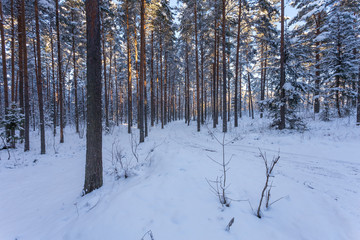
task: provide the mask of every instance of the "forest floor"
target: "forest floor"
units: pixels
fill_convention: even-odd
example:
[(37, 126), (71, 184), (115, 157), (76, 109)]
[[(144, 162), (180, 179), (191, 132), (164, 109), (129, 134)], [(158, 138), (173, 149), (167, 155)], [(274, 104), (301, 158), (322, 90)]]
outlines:
[[(158, 127), (150, 128), (149, 137), (141, 145), (131, 144), (131, 137), (127, 133), (127, 126), (116, 127), (103, 137), (104, 186), (81, 198), (85, 167), (85, 138), (79, 138), (72, 127), (65, 130), (65, 143), (59, 144), (58, 135), (55, 140), (47, 129), (47, 155), (40, 155), (39, 132), (31, 132), (31, 151), (24, 153), (20, 144), (16, 150), (10, 150), (10, 161), (6, 150), (0, 150), (0, 240), (80, 239), (87, 240), (130, 240), (151, 239), (150, 230), (154, 240), (217, 240), (264, 239), (355, 240), (360, 238), (360, 127), (356, 127), (353, 119), (343, 119), (326, 122), (308, 121), (309, 130), (302, 133), (286, 130), (281, 132), (268, 129), (268, 120), (262, 119), (251, 120), (244, 118), (237, 129), (232, 127), (226, 137), (225, 158), (231, 160), (227, 174), (228, 197), (232, 199), (230, 207), (222, 206), (205, 179), (214, 180), (221, 175), (221, 167), (212, 160), (222, 161), (222, 148), (210, 131), (221, 141), (223, 136), (220, 127), (214, 131), (209, 123), (210, 132), (204, 125), (200, 133), (196, 132), (196, 121), (188, 127), (181, 121), (169, 123), (163, 130)], [(265, 165), (259, 154), (259, 147), (267, 156), (269, 161), (279, 153), (280, 159), (274, 170), (270, 202), (277, 201), (267, 209), (262, 207), (262, 219), (257, 218), (252, 209), (256, 210), (265, 181)], [(125, 173), (115, 155), (121, 157), (128, 178), (124, 178)], [(233, 216), (235, 220), (229, 231), (224, 230)], [(138, 140), (138, 136), (134, 133), (133, 140)]]

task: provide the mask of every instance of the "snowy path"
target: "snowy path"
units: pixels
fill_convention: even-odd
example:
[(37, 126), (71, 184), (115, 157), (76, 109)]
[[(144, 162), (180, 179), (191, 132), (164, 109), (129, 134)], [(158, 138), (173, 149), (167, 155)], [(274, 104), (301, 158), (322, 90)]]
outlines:
[[(275, 172), (274, 187), (272, 191), (272, 201), (287, 195), (268, 210), (263, 210), (264, 217), (260, 220), (254, 216), (248, 203), (232, 201), (230, 208), (223, 208), (209, 189), (206, 179), (214, 179), (220, 174), (219, 167), (208, 158), (221, 159), (221, 146), (203, 129), (201, 133), (194, 132), (194, 126), (186, 127), (181, 121), (169, 125), (164, 130), (152, 129), (146, 143), (139, 148), (140, 156), (144, 158), (148, 150), (155, 145), (159, 145), (151, 156), (151, 165), (141, 167), (135, 171), (136, 176), (116, 181), (106, 173), (103, 188), (81, 199), (80, 195), (84, 176), (84, 141), (68, 143), (62, 146), (57, 157), (46, 158), (42, 156), (29, 154), (24, 157), (39, 159), (35, 165), (30, 159), (30, 166), (13, 169), (0, 168), (0, 239), (95, 239), (140, 239), (150, 229), (156, 240), (245, 239), (360, 239), (360, 212), (359, 203), (360, 183), (359, 138), (359, 130), (353, 135), (345, 136), (338, 134), (339, 139), (324, 137), (321, 131), (313, 133), (283, 135), (272, 132), (257, 133), (239, 129), (227, 135), (228, 139), (239, 138), (225, 148), (227, 157), (233, 156), (228, 175), (229, 186), (229, 196), (233, 199), (248, 199), (256, 209), (264, 178), (264, 168), (262, 160), (258, 156), (258, 146), (267, 153), (269, 159), (280, 150), (281, 159)], [(112, 144), (115, 138), (121, 139), (124, 149), (130, 148), (125, 128), (115, 132), (113, 136), (104, 136), (104, 171), (110, 167)], [(230, 232), (223, 231), (231, 217), (236, 217)], [(220, 138), (222, 133), (215, 133)]]

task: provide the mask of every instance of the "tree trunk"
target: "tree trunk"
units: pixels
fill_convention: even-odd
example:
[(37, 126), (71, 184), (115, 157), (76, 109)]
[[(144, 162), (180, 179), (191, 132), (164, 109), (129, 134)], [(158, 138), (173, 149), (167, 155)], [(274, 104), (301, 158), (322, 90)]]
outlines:
[(140, 34), (141, 40), (140, 45), (140, 77), (139, 88), (140, 92), (139, 107), (139, 113), (140, 137), (140, 143), (145, 141), (144, 140), (145, 136), (144, 131), (144, 83), (146, 83), (145, 78), (145, 26), (145, 0), (141, 0), (141, 9), (140, 13), (141, 17), (140, 30)]
[[(104, 88), (104, 94), (105, 102), (104, 100), (105, 112), (105, 121), (106, 131), (108, 131), (109, 127), (109, 106), (108, 95), (107, 76), (107, 67), (106, 62), (107, 60), (106, 55), (106, 51), (105, 42), (106, 36), (104, 31), (104, 27), (101, 28), (102, 38), (102, 45), (103, 63), (103, 68)], [(102, 14), (101, 15), (102, 17)]]
[(61, 46), (60, 37), (59, 8), (59, 0), (55, 0), (56, 4), (56, 30), (57, 34), (58, 60), (58, 73), (59, 91), (59, 95), (60, 115), (60, 143), (64, 143), (64, 131), (63, 112), (63, 88), (62, 69), (62, 63)]
[(223, 100), (222, 98), (223, 104), (223, 127), (223, 131), (224, 133), (227, 132), (227, 109), (226, 96), (227, 98), (226, 90), (227, 92), (226, 85), (226, 40), (225, 36), (226, 28), (226, 0), (222, 0), (222, 47), (223, 53), (222, 51), (223, 57)]
[(360, 64), (359, 66), (358, 74), (357, 85), (357, 118), (356, 125), (359, 126), (360, 126)]
[(3, 13), (2, 5), (2, 1), (0, 1), (0, 18), (1, 16), (0, 23), (1, 42), (2, 61), (3, 82), (4, 84), (4, 100), (5, 114), (7, 111), (8, 106), (9, 108), (8, 86), (7, 72), (6, 59), (5, 39), (4, 32), (4, 28), (3, 24), (4, 20)]
[(35, 6), (35, 13), (36, 33), (37, 53), (37, 84), (38, 100), (40, 119), (40, 126), (41, 146), (41, 154), (45, 154), (46, 151), (45, 146), (45, 122), (44, 118), (43, 99), (43, 87), (42, 80), (41, 59), (40, 39), (39, 20), (38, 0), (35, 0), (34, 4)]
[(281, 0), (281, 40), (280, 55), (281, 53), (280, 60), (280, 92), (281, 90), (280, 100), (281, 104), (280, 109), (280, 118), (279, 129), (281, 130), (285, 128), (285, 118), (286, 106), (285, 91), (284, 87), (285, 81), (285, 55), (284, 36), (284, 0)]
[(162, 74), (163, 70), (162, 59), (162, 39), (160, 36), (160, 108), (161, 122), (161, 126), (162, 130), (164, 127), (164, 116), (163, 95), (163, 81)]
[[(73, 27), (72, 32), (72, 42), (73, 60), (73, 74), (74, 86), (75, 104), (75, 117), (76, 133), (79, 133), (79, 117), (78, 102), (78, 98), (77, 79), (77, 73), (76, 60), (75, 41), (75, 27)], [(72, 13), (72, 19), (73, 17), (73, 11)], [(74, 22), (74, 19), (73, 20)]]
[(151, 35), (151, 57), (150, 68), (151, 66), (150, 86), (151, 108), (151, 126), (154, 126), (155, 118), (155, 102), (154, 85), (154, 34), (152, 30)]
[(15, 97), (15, 57), (15, 36), (14, 17), (14, 0), (11, 0), (10, 5), (11, 3), (11, 59), (12, 75), (11, 73), (12, 79), (11, 96), (11, 100), (12, 102), (16, 102), (17, 100)]
[[(19, 106), (21, 110), (21, 113), (24, 114), (24, 66), (24, 62), (23, 39), (23, 33), (22, 23), (23, 25), (22, 17), (21, 0), (18, 0), (18, 6), (17, 4), (18, 10), (18, 81), (17, 79), (18, 84), (17, 91), (15, 91), (19, 93)], [(24, 132), (25, 126), (23, 125), (20, 131), (20, 137), (23, 138), (24, 136)]]
[(130, 39), (130, 35), (129, 16), (129, 0), (126, 0), (126, 10), (125, 8), (126, 14), (126, 29), (127, 49), (127, 66), (128, 86), (128, 131), (129, 135), (131, 133), (132, 119), (132, 85), (131, 66), (131, 56)]
[(163, 81), (164, 83), (164, 87), (163, 108), (164, 114), (163, 112), (163, 117), (164, 125), (168, 124), (167, 123), (167, 107), (168, 103), (167, 98), (167, 72), (168, 68), (167, 61), (167, 53), (165, 49), (164, 58), (164, 77)]
[(248, 82), (249, 98), (249, 118), (251, 115), (252, 119), (254, 119), (254, 115), (253, 104), (252, 96), (251, 83), (250, 78), (250, 74), (248, 71)]
[(238, 89), (239, 69), (239, 60), (240, 44), (240, 40), (241, 24), (242, 4), (242, 0), (239, 0), (239, 7), (238, 20), (237, 39), (236, 55), (235, 74), (235, 80), (234, 99), (234, 126), (237, 127), (238, 127)]
[(24, 136), (25, 142), (24, 147), (24, 151), (30, 150), (29, 135), (30, 127), (29, 122), (30, 124), (30, 114), (29, 91), (29, 82), (28, 78), (27, 59), (26, 33), (25, 6), (25, 1), (21, 0), (19, 7), (19, 13), (18, 11), (19, 17), (18, 23), (19, 29), (19, 47), (21, 43), (21, 48), (19, 48), (19, 52), (21, 52), (21, 59), (19, 55), (19, 62), (22, 62), (21, 67), (19, 63), (19, 69), (22, 68), (22, 78), (20, 83), (23, 83), (23, 87), (24, 88), (20, 87), (19, 91), (23, 91), (23, 98), (25, 99), (20, 98), (20, 101), (24, 101), (24, 111), (25, 115), (24, 132)]
[(156, 56), (156, 124), (160, 123), (159, 122), (159, 52)]
[[(196, 83), (197, 101), (197, 130), (199, 133), (200, 129), (200, 93), (199, 78), (198, 59), (198, 45), (197, 20), (197, 1), (194, 1), (194, 13), (195, 31), (195, 44), (196, 68)], [(222, 0), (224, 1), (226, 0)]]
[[(217, 73), (217, 16), (215, 16), (214, 19), (214, 53), (213, 72), (213, 83), (212, 87), (213, 87), (212, 91), (213, 101), (212, 105), (213, 109), (213, 128), (216, 128), (217, 122), (216, 118), (217, 118), (216, 110), (217, 108), (217, 96), (216, 92), (217, 86), (217, 77), (216, 79)], [(217, 15), (217, 0), (215, 0), (215, 15)]]
[[(50, 38), (51, 50), (52, 68), (52, 76), (53, 94), (53, 132), (54, 138), (56, 135), (57, 117), (57, 107), (56, 109), (57, 104), (56, 89), (55, 73), (55, 69), (54, 52), (54, 47), (52, 35), (52, 24), (50, 24)], [(51, 20), (50, 21), (51, 23)]]
[(201, 123), (203, 126), (204, 122), (204, 92), (205, 88), (204, 77), (204, 53), (203, 44), (202, 41), (200, 45), (201, 59)]
[(101, 60), (100, 27), (99, 4), (99, 0), (87, 0), (86, 3), (87, 51), (87, 115), (88, 113), (87, 122), (87, 132), (86, 136), (87, 140), (86, 147), (86, 163), (85, 174), (84, 195), (102, 186), (103, 182), (102, 173), (102, 115), (98, 113), (102, 113), (101, 82)]
[[(316, 50), (315, 66), (316, 70), (315, 75), (315, 94), (314, 109), (314, 113), (319, 113), (320, 111), (320, 102), (319, 97), (320, 90), (319, 92), (320, 86), (320, 48), (320, 43), (318, 40), (316, 43)], [(316, 36), (320, 35), (320, 27), (321, 15), (319, 12), (316, 21)]]
[(260, 99), (262, 102), (260, 106), (260, 118), (264, 117), (263, 116), (263, 112), (264, 110), (263, 106), (263, 102), (265, 98), (265, 71), (264, 48), (264, 43), (262, 43), (261, 46), (261, 70), (260, 87), (261, 85), (260, 92)]
[(189, 71), (189, 64), (188, 47), (188, 43), (186, 42), (185, 58), (186, 64), (185, 86), (186, 90), (185, 96), (186, 100), (185, 107), (185, 118), (188, 125), (189, 127), (190, 121), (190, 88)]

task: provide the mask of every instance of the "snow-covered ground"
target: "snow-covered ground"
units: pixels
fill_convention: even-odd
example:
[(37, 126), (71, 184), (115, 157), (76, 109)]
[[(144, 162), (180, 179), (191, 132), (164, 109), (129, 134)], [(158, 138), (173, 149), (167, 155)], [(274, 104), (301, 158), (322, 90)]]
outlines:
[[(32, 133), (31, 152), (24, 153), (20, 144), (18, 150), (11, 150), (10, 161), (6, 150), (0, 150), (0, 240), (81, 239), (85, 240), (112, 239), (136, 240), (152, 238), (146, 232), (151, 231), (154, 240), (285, 239), (334, 240), (343, 239), (360, 240), (360, 128), (347, 119), (343, 119), (330, 122), (310, 122), (308, 131), (301, 133), (297, 132), (269, 130), (267, 120), (240, 120), (240, 126), (226, 134), (226, 159), (231, 159), (227, 178), (229, 198), (233, 199), (229, 207), (222, 207), (205, 179), (212, 180), (221, 175), (221, 167), (209, 158), (221, 161), (222, 153), (221, 146), (211, 135), (205, 126), (198, 134), (194, 121), (189, 127), (182, 122), (172, 122), (162, 130), (158, 127), (150, 128), (149, 138), (135, 150), (136, 144), (132, 147), (138, 156), (138, 163), (131, 149), (131, 139), (125, 126), (116, 128), (103, 138), (104, 187), (81, 198), (85, 167), (85, 139), (80, 139), (71, 127), (66, 129), (65, 144), (59, 144), (51, 135), (50, 129), (47, 136), (47, 155), (40, 155), (38, 133)], [(271, 202), (281, 198), (268, 209), (262, 208), (263, 217), (259, 219), (254, 214), (252, 208), (256, 209), (265, 180), (265, 167), (258, 148), (267, 154), (269, 160), (280, 152), (280, 159), (274, 170)], [(124, 176), (112, 151), (121, 154), (123, 165), (128, 168), (128, 178), (116, 178), (115, 165), (119, 175)], [(236, 220), (228, 232), (225, 227), (233, 216)], [(218, 128), (214, 133), (217, 138), (223, 138)]]

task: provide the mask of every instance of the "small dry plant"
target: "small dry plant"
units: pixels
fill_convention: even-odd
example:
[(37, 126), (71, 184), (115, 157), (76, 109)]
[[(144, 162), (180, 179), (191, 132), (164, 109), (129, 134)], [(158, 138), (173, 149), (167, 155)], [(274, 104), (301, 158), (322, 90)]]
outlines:
[(148, 236), (149, 236), (150, 240), (154, 240), (153, 234), (151, 230), (150, 230), (146, 232), (141, 239), (141, 240), (145, 240), (145, 237)]
[(261, 218), (261, 208), (264, 197), (266, 198), (266, 208), (268, 208), (271, 204), (269, 205), (270, 198), (271, 194), (270, 194), (272, 186), (272, 181), (269, 185), (270, 178), (273, 177), (274, 177), (273, 172), (273, 170), (275, 166), (278, 162), (280, 158), (280, 155), (274, 156), (271, 162), (269, 163), (267, 159), (266, 153), (263, 153), (259, 148), (261, 158), (263, 159), (265, 165), (266, 171), (266, 179), (264, 187), (261, 193), (261, 196), (259, 204), (256, 215), (259, 218)]
[(225, 151), (225, 146), (232, 142), (233, 140), (226, 142), (225, 141), (226, 134), (224, 133), (221, 141), (208, 129), (211, 135), (222, 147), (222, 160), (221, 162), (214, 159), (209, 156), (208, 157), (214, 162), (220, 166), (221, 168), (222, 175), (218, 177), (217, 175), (216, 180), (209, 181), (211, 180), (206, 179), (211, 189), (214, 193), (219, 199), (220, 203), (224, 206), (229, 207), (230, 205), (230, 200), (227, 195), (227, 190), (229, 186), (227, 182), (227, 173), (229, 169), (229, 165), (231, 161), (232, 157), (231, 156), (229, 160), (226, 160)]
[(112, 145), (112, 162), (113, 172), (117, 181), (119, 179), (122, 177), (127, 178), (129, 177), (129, 169), (130, 163), (126, 158), (125, 154), (123, 153), (123, 149), (121, 148), (119, 143), (118, 141), (114, 141)]

